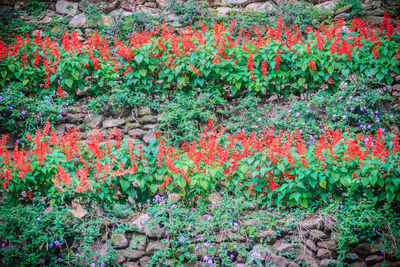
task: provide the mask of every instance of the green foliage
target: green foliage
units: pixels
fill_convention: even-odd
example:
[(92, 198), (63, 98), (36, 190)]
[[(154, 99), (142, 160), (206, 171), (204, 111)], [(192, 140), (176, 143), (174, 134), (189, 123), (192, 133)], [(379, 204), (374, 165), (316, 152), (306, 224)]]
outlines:
[(163, 8), (166, 11), (170, 11), (170, 12), (181, 16), (183, 18), (180, 22), (184, 24), (184, 25), (188, 25), (193, 24), (197, 19), (197, 21), (201, 19), (207, 15), (209, 15), (207, 9), (209, 6), (207, 2), (204, 2), (200, 5), (198, 1), (192, 0), (186, 1), (182, 1), (172, 0), (170, 3)]
[(306, 25), (310, 25), (314, 27), (318, 26), (318, 20), (321, 15), (321, 11), (312, 8), (312, 7), (309, 3), (301, 1), (289, 1), (286, 4), (278, 6), (277, 11), (267, 11), (267, 15), (275, 16), (275, 21), (278, 21), (279, 16), (283, 16), (283, 20), (288, 26), (292, 26), (295, 24), (299, 25), (300, 30), (304, 32)]
[(221, 97), (220, 93), (216, 90), (212, 93), (213, 90), (210, 89), (210, 93), (204, 93), (198, 94), (196, 93), (186, 94), (182, 92), (178, 92), (171, 100), (167, 100), (161, 107), (161, 120), (158, 129), (166, 134), (166, 135), (170, 141), (176, 144), (180, 144), (185, 141), (189, 141), (197, 139), (199, 134), (204, 126), (207, 124), (208, 118), (216, 119), (217, 115), (225, 113), (227, 101)]
[(140, 91), (141, 90), (133, 91), (126, 87), (122, 86), (121, 87), (117, 87), (112, 89), (110, 94), (103, 94), (96, 97), (90, 98), (88, 101), (88, 105), (93, 113), (98, 114), (106, 113), (111, 110), (128, 110), (136, 107), (145, 105), (149, 107), (153, 110), (160, 110), (159, 100), (155, 98), (150, 95)]
[(395, 240), (399, 240), (400, 236), (400, 221), (398, 215), (395, 211), (386, 204), (377, 210), (375, 201), (368, 201), (363, 198), (359, 200), (346, 202), (342, 205), (332, 204), (325, 210), (332, 214), (334, 218), (338, 223), (334, 224), (335, 238), (338, 243), (338, 247), (337, 251), (340, 259), (344, 259), (346, 254), (354, 247), (354, 244), (363, 243), (367, 243), (380, 249), (382, 255), (389, 253), (395, 256), (400, 256), (400, 248)]
[(350, 5), (352, 6), (350, 10), (350, 18), (357, 17), (361, 16), (364, 12), (361, 2), (358, 0), (339, 0), (336, 4), (336, 9), (342, 8), (342, 7)]
[(34, 28), (31, 23), (25, 23), (20, 16), (19, 10), (14, 9), (10, 7), (6, 7), (1, 9), (0, 10), (0, 39), (5, 42), (9, 42), (14, 41), (16, 34), (24, 34), (24, 32), (31, 32)]
[(232, 103), (227, 109), (228, 119), (226, 123), (227, 130), (233, 133), (239, 132), (243, 132), (247, 134), (252, 133), (250, 132), (260, 133), (266, 130), (267, 123), (270, 119), (266, 115), (269, 111), (269, 106), (261, 104), (261, 99), (253, 96), (250, 96), (237, 99), (237, 104)]
[(38, 0), (33, 0), (26, 3), (25, 7), (27, 14), (35, 16), (38, 15), (45, 9), (46, 3)]
[[(100, 20), (101, 16), (103, 13), (101, 10), (102, 7), (98, 5), (100, 5), (101, 4), (96, 4), (92, 2), (87, 0), (83, 0), (81, 3), (82, 5), (83, 13), (87, 16), (87, 20), (88, 24), (92, 25), (93, 24)], [(100, 3), (103, 5), (104, 5), (104, 3)]]
[(49, 121), (54, 124), (58, 122), (61, 118), (60, 114), (62, 107), (62, 102), (55, 97), (54, 94), (42, 94), (34, 96), (28, 96), (23, 92), (24, 88), (20, 85), (15, 85), (7, 88), (0, 92), (0, 121), (1, 129), (10, 132), (20, 138), (23, 144), (26, 140), (25, 134), (30, 133), (34, 133), (38, 128), (42, 128), (48, 120)]

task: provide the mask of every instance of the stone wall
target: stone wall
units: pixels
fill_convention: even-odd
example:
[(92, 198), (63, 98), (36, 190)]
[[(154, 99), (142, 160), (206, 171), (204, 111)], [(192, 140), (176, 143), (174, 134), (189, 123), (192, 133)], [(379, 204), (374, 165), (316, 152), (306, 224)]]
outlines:
[[(168, 4), (171, 0), (87, 0), (90, 2), (97, 5), (97, 8), (101, 10), (104, 14), (96, 24), (111, 25), (115, 16), (126, 16), (138, 11), (142, 11), (150, 13), (159, 13), (161, 8)], [(272, 11), (276, 10), (278, 6), (284, 5), (293, 0), (208, 0), (211, 5), (215, 9), (218, 16), (228, 15), (233, 11), (258, 11), (262, 12), (266, 9)], [(74, 27), (87, 28), (91, 26), (87, 24), (88, 19), (86, 15), (82, 13), (83, 9), (82, 1), (72, 0), (47, 0), (46, 10), (55, 12), (55, 14), (65, 16), (72, 18), (69, 24), (70, 27)], [(395, 17), (400, 15), (400, 0), (384, 1), (360, 0), (364, 11), (362, 18), (369, 23), (379, 24), (386, 10), (390, 16)], [(336, 19), (349, 17), (349, 10), (352, 6), (347, 6), (336, 10), (336, 3), (340, 0), (307, 0), (310, 4), (310, 8), (315, 7), (324, 10)], [(11, 6), (17, 8), (24, 8), (26, 0), (0, 0), (0, 8), (6, 6)], [(171, 16), (166, 17), (165, 21), (171, 23), (181, 18), (172, 13)], [(42, 22), (51, 21), (51, 15), (50, 18), (47, 18)]]
[[(263, 230), (254, 237), (250, 237), (246, 231), (241, 231), (237, 229), (249, 229), (259, 224), (259, 219), (239, 219), (236, 230), (230, 229), (217, 229), (213, 232), (214, 241), (207, 240), (201, 235), (195, 235), (190, 240), (188, 249), (197, 257), (197, 261), (184, 264), (184, 266), (208, 266), (204, 260), (205, 255), (210, 257), (211, 245), (216, 248), (229, 244), (244, 245), (253, 257), (258, 258), (265, 266), (292, 267), (301, 267), (297, 262), (304, 262), (311, 266), (344, 266), (361, 267), (400, 266), (400, 260), (391, 255), (389, 251), (383, 251), (369, 243), (363, 242), (354, 244), (343, 260), (338, 260), (337, 250), (338, 246), (337, 241), (333, 238), (335, 234), (332, 230), (332, 225), (328, 218), (314, 214), (299, 222), (295, 230), (280, 231), (278, 232), (272, 229)], [(153, 218), (147, 214), (143, 214), (138, 217), (124, 219), (126, 224), (132, 226), (132, 230), (121, 233), (111, 233), (91, 245), (93, 251), (105, 255), (109, 250), (107, 239), (117, 251), (114, 261), (125, 266), (145, 266), (155, 252), (169, 247), (166, 229), (160, 225), (153, 222)], [(236, 266), (259, 266), (247, 264), (247, 258), (239, 254), (233, 249), (229, 253)], [(214, 219), (212, 214), (204, 214), (196, 220), (208, 221)], [(167, 259), (163, 266), (173, 266), (173, 259)]]

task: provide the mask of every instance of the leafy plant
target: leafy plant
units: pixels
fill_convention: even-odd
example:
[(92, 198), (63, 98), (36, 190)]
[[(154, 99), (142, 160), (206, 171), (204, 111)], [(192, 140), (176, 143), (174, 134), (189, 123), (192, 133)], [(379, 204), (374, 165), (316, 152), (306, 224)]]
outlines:
[(362, 15), (364, 11), (361, 3), (359, 0), (339, 0), (336, 4), (336, 9), (351, 5), (350, 12), (350, 18), (358, 17)]
[(46, 3), (38, 0), (33, 0), (26, 3), (25, 8), (28, 14), (33, 16), (38, 15), (45, 9)]

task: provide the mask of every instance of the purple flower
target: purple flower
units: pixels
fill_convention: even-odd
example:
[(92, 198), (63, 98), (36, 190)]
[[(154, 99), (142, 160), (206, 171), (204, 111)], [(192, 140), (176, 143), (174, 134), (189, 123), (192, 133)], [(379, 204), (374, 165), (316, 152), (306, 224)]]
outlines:
[(62, 262), (62, 258), (60, 257), (58, 258), (59, 262)]
[(0, 101), (2, 101), (3, 97), (4, 96), (0, 96)]
[(258, 122), (261, 122), (262, 120), (262, 118), (260, 116), (258, 119)]
[(344, 114), (342, 118), (344, 119), (342, 120), (344, 120), (348, 119), (347, 118), (346, 114), (345, 116)]
[(61, 245), (60, 244), (58, 240), (57, 240), (53, 243), (57, 246)]
[(381, 254), (385, 255), (383, 254), (385, 254), (385, 251), (383, 250), (381, 250)]
[(208, 261), (208, 259), (209, 259), (207, 255), (206, 254), (203, 258), (204, 261)]
[(103, 262), (101, 264), (100, 262), (100, 267), (104, 267), (105, 266)]
[(347, 81), (346, 83), (345, 81), (343, 84), (344, 87), (347, 87), (348, 85)]
[(230, 257), (232, 259), (234, 259), (235, 256), (233, 255), (235, 254), (231, 254)]
[(297, 111), (296, 116), (299, 117), (300, 115), (299, 111), (298, 113)]
[(169, 235), (169, 231), (167, 231), (166, 230), (165, 235)]
[(331, 117), (336, 118), (336, 114), (332, 114), (334, 115)]
[(37, 217), (36, 220), (39, 221), (41, 220), (41, 217)]
[(373, 230), (373, 231), (374, 233), (376, 229), (375, 228), (374, 226), (372, 230)]
[(5, 243), (2, 243), (1, 247), (2, 246), (3, 249), (6, 245)]
[(256, 251), (255, 251), (251, 253), (251, 257), (254, 258), (258, 258), (259, 257), (259, 253)]
[(96, 263), (92, 262), (90, 266), (92, 267), (96, 267)]
[(184, 242), (185, 242), (185, 237), (183, 236), (181, 236), (179, 240), (179, 241)]
[(76, 257), (80, 257), (80, 253), (76, 253), (75, 257), (76, 255)]
[(22, 111), (21, 113), (24, 117), (26, 115), (26, 111)]
[(371, 129), (372, 128), (371, 125), (367, 125), (369, 126), (366, 128)]

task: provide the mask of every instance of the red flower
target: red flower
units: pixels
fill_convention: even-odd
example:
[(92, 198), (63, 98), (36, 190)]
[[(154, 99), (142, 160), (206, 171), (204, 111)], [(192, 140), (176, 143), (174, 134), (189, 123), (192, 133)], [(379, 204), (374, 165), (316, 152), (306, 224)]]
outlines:
[(316, 64), (311, 58), (308, 65), (311, 69), (316, 70), (317, 70)]
[(281, 52), (280, 48), (277, 52), (277, 55), (274, 61), (276, 62), (274, 70), (275, 68), (275, 70), (279, 69), (279, 67), (281, 60)]

